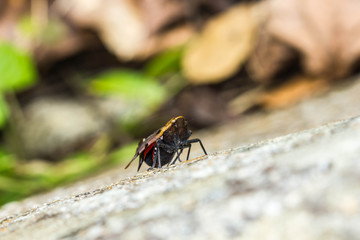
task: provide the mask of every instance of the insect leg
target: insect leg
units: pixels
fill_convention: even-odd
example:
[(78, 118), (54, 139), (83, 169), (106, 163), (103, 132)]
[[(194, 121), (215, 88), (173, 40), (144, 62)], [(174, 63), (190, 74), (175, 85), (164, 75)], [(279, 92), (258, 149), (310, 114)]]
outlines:
[(182, 153), (183, 149), (180, 149), (180, 153), (178, 150), (176, 151), (177, 155), (175, 159), (173, 160), (175, 161), (172, 161), (171, 165), (175, 164), (178, 159), (181, 163), (180, 157), (181, 153)]
[[(180, 158), (180, 156), (182, 153), (183, 149), (182, 148), (178, 155), (178, 161), (181, 162), (182, 162)], [(176, 162), (176, 159), (175, 160)], [(174, 163), (175, 163), (175, 162), (174, 161)]]
[(158, 142), (156, 142), (156, 143), (153, 150), (152, 157), (152, 163), (153, 161), (151, 169), (153, 169), (155, 166), (156, 160), (158, 157), (158, 150), (157, 152), (158, 148)]
[(192, 140), (188, 140), (186, 143), (186, 145), (189, 144), (197, 142), (199, 142), (200, 145), (206, 156), (207, 154), (207, 153), (200, 139), (190, 139)]
[(160, 154), (160, 150), (159, 145), (160, 145), (158, 141), (156, 143), (156, 151), (158, 163), (158, 168), (159, 168), (163, 167), (161, 165)]
[[(178, 157), (179, 155), (178, 149), (179, 150), (178, 148), (174, 148), (173, 151), (176, 152), (175, 162)], [(174, 161), (171, 160), (174, 158), (171, 158), (167, 165), (168, 167), (171, 163), (172, 165)]]
[(186, 160), (188, 160), (190, 155), (191, 148), (191, 144), (189, 144), (189, 147)]
[(137, 173), (140, 169), (143, 162), (143, 160), (140, 156), (139, 161), (139, 165), (137, 171)]

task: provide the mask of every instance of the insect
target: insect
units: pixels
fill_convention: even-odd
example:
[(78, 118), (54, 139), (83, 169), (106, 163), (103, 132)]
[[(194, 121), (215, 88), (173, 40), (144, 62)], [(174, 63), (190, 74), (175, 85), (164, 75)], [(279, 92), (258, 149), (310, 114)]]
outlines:
[[(192, 133), (192, 131), (188, 129), (188, 124), (183, 116), (179, 116), (173, 118), (163, 127), (159, 129), (145, 139), (142, 139), (139, 143), (135, 155), (125, 168), (125, 169), (129, 167), (132, 162), (139, 156), (139, 161), (138, 172), (144, 160), (150, 167), (149, 169), (160, 168), (166, 164), (174, 164), (177, 160), (181, 161), (180, 156), (184, 149), (188, 147), (188, 151), (186, 160), (188, 160), (190, 155), (191, 145), (193, 143), (199, 142), (200, 145), (206, 156), (207, 153), (200, 139), (189, 139)], [(175, 160), (173, 159), (176, 154)]]

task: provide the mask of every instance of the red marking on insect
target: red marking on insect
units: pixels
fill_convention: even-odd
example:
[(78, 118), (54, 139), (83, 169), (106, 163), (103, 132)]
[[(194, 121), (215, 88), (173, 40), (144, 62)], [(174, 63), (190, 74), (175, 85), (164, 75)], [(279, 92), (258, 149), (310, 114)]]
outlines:
[(153, 150), (152, 153), (152, 155), (154, 155), (154, 151), (153, 145), (154, 147), (155, 143), (154, 141), (151, 145), (146, 148), (145, 147), (144, 155), (146, 156), (150, 150)]
[[(181, 161), (180, 156), (185, 148), (189, 148), (186, 161), (189, 159), (190, 152), (192, 143), (199, 142), (200, 145), (206, 156), (207, 155), (206, 151), (200, 139), (189, 139), (192, 133), (191, 130), (189, 130), (187, 122), (182, 115), (177, 117), (173, 118), (163, 127), (159, 129), (145, 139), (142, 139), (139, 143), (135, 155), (125, 168), (125, 169), (129, 167), (132, 162), (139, 156), (139, 161), (138, 172), (144, 160), (147, 165), (150, 165), (150, 169), (155, 168), (160, 168), (166, 164), (174, 164), (177, 160)], [(176, 154), (175, 158), (172, 162), (172, 160)]]

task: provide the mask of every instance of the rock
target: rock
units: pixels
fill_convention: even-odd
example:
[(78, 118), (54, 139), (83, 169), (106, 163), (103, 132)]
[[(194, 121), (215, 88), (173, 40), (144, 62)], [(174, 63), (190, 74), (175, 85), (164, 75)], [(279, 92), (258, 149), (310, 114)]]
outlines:
[(168, 168), (146, 172), (85, 192), (40, 205), (16, 215), (6, 217), (0, 221), (0, 239), (182, 239), (186, 238), (203, 239), (354, 239), (360, 235), (360, 203), (358, 199), (360, 192), (360, 165), (358, 158), (360, 151), (360, 117), (333, 123), (316, 128), (211, 154), (178, 164)]
[(95, 109), (90, 104), (77, 100), (65, 98), (55, 98), (46, 97), (37, 99), (28, 104), (24, 110), (24, 119), (19, 122), (20, 128), (18, 132), (12, 134), (18, 134), (23, 147), (22, 151), (26, 158), (35, 158), (58, 159), (77, 149), (85, 148), (93, 143), (95, 139), (101, 135), (106, 133), (107, 129), (106, 121), (104, 117), (99, 117)]

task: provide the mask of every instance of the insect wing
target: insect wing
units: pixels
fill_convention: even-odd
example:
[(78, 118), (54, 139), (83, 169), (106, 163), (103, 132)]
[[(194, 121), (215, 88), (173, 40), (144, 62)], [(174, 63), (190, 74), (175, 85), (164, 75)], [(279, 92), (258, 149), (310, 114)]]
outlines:
[(146, 155), (151, 148), (155, 143), (157, 139), (161, 136), (161, 132), (160, 129), (159, 129), (144, 140), (141, 140), (139, 143), (134, 156), (124, 169), (126, 169), (130, 166), (133, 161), (143, 152), (145, 151), (147, 153), (143, 155)]
[(125, 168), (126, 170), (137, 157), (139, 154), (137, 151), (136, 153), (129, 163), (128, 163)]

